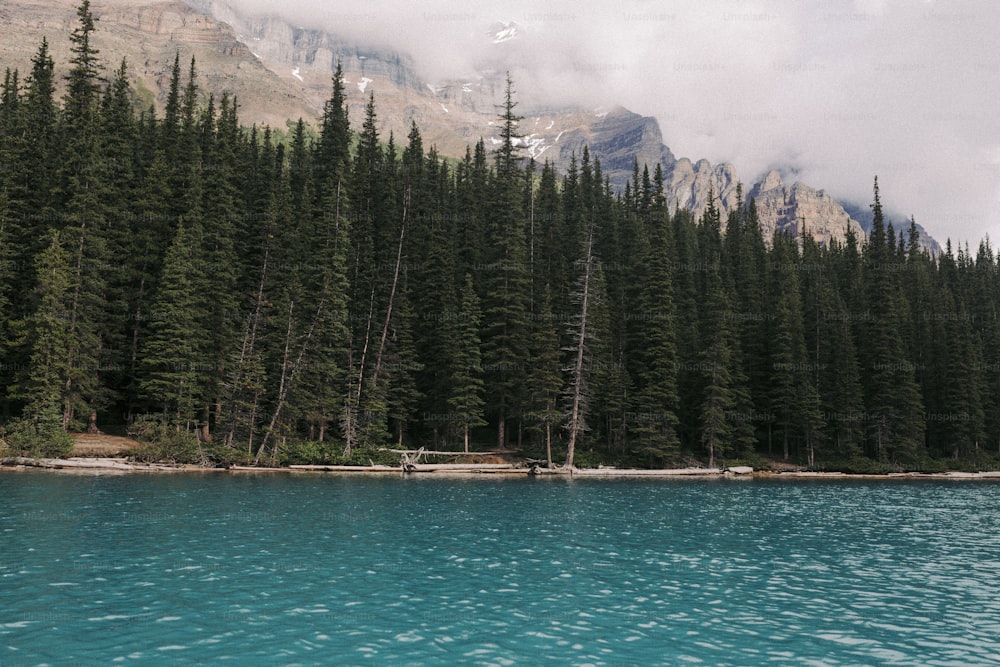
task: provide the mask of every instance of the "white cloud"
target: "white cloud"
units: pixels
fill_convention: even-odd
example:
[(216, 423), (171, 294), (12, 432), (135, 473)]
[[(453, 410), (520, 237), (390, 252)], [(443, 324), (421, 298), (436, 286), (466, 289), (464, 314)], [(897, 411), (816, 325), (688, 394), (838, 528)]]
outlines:
[[(862, 203), (870, 199), (872, 176), (878, 174), (885, 204), (914, 216), (936, 237), (976, 241), (986, 233), (1000, 241), (1000, 56), (994, 42), (1000, 31), (1000, 6), (988, 0), (913, 1), (901, 0), (752, 0), (726, 2), (633, 0), (587, 5), (567, 0), (471, 3), (454, 0), (375, 0), (350, 10), (315, 0), (281, 3), (281, 13), (304, 25), (319, 27), (412, 54), (422, 74), (432, 81), (469, 76), (476, 66), (491, 61), (514, 72), (520, 100), (527, 106), (575, 101), (590, 105), (617, 103), (660, 120), (666, 142), (676, 155), (732, 162), (746, 182), (773, 165), (793, 169), (801, 181)], [(495, 45), (486, 33), (494, 23), (511, 21), (523, 27), (517, 39)], [(236, 6), (273, 13), (276, 5), (268, 0), (233, 0)]]

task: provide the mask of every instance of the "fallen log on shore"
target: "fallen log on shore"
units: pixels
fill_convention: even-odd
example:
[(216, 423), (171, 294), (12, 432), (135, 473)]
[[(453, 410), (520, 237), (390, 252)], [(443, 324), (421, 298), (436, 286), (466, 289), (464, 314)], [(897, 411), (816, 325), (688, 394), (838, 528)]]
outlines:
[[(358, 466), (323, 464), (299, 464), (297, 465), (289, 465), (288, 469), (294, 471), (343, 472), (376, 472), (383, 473), (387, 472), (396, 473), (402, 472), (399, 466), (374, 465), (368, 466)], [(234, 465), (233, 469), (244, 470), (260, 470), (259, 468), (247, 467), (235, 467)]]
[(629, 469), (607, 468), (589, 468), (585, 469), (574, 469), (572, 473), (574, 476), (595, 477), (631, 477), (682, 476), (721, 476), (724, 472), (718, 468), (693, 468), (671, 469)]
[(519, 468), (513, 464), (502, 463), (502, 464), (475, 463), (467, 464), (415, 464), (412, 464), (412, 472), (458, 471), (493, 471), (508, 470), (528, 473), (528, 468)]
[(9, 466), (58, 470), (114, 471), (127, 472), (186, 472), (190, 471), (209, 472), (219, 470), (212, 468), (188, 464), (150, 463), (142, 463), (120, 459), (98, 458), (73, 458), (61, 459), (18, 457), (9, 457), (0, 461), (5, 466)]
[(415, 450), (395, 449), (388, 449), (389, 452), (399, 454), (414, 455), (441, 456), (470, 457), (492, 455), (510, 455), (512, 450), (469, 451), (471, 452), (457, 451), (433, 450), (419, 449)]
[[(287, 469), (295, 471), (334, 472), (359, 472), (398, 473), (403, 472), (422, 473), (445, 472), (489, 473), (496, 472), (507, 472), (528, 474), (531, 469), (508, 464), (427, 464), (407, 463), (400, 466), (373, 465), (369, 466), (360, 466), (312, 464), (289, 465)], [(252, 471), (260, 468), (234, 466), (230, 469)]]

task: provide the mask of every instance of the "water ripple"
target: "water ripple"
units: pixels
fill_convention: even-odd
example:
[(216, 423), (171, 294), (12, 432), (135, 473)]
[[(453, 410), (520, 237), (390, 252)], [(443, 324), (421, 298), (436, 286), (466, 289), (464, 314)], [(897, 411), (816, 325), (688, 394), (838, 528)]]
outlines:
[(238, 662), (242, 664), (420, 664), (553, 662), (583, 664), (804, 664), (983, 665), (1000, 663), (1000, 512), (995, 485), (941, 482), (679, 482), (398, 480), (282, 477), (66, 477), (31, 473), (0, 476), (2, 553), (0, 562), (0, 663), (66, 663)]

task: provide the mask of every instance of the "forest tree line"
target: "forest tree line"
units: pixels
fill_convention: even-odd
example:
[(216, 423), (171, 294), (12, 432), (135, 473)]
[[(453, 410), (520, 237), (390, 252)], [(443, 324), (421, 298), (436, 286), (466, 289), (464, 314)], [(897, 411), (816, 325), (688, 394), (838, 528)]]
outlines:
[(909, 466), (943, 458), (974, 466), (1000, 453), (1000, 265), (988, 241), (930, 256), (912, 220), (897, 228), (883, 217), (876, 179), (870, 236), (817, 244), (803, 219), (797, 233), (763, 237), (752, 199), (723, 217), (713, 203), (697, 218), (686, 210), (667, 210), (661, 167), (635, 166), (630, 184), (615, 192), (586, 148), (564, 175), (522, 156), (511, 82), (498, 117), (499, 141), (491, 152), (480, 139), (460, 160), (442, 158), (413, 125), (403, 145), (380, 134), (373, 93), (359, 127), (352, 131), (340, 67), (316, 130), (300, 119), (287, 134), (240, 124), (236, 99), (203, 95), (193, 59), (186, 69), (175, 59), (164, 109), (140, 108), (125, 63), (109, 73), (91, 42), (95, 24), (85, 1), (72, 39), (71, 67), (60, 99), (47, 42), (40, 45), (27, 75), (7, 69), (0, 95), (0, 414), (8, 447), (26, 450), (82, 430), (124, 430), (196, 450), (202, 460), (328, 460), (361, 449), (393, 444), (440, 449), (523, 448), (562, 462), (596, 461), (647, 466), (778, 458), (818, 467), (834, 461)]

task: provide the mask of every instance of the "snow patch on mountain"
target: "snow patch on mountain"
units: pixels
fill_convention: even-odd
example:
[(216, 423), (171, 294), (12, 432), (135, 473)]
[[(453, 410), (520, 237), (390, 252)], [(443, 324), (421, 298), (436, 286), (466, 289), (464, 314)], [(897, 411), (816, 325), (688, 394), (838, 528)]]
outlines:
[(361, 93), (365, 92), (367, 85), (373, 81), (372, 79), (366, 77), (362, 77), (361, 81), (357, 85)]
[(498, 23), (494, 24), (488, 34), (491, 37), (494, 44), (498, 44), (512, 40), (518, 36), (518, 27), (516, 23), (511, 22), (509, 23)]
[(545, 139), (536, 133), (533, 133), (527, 136), (513, 139), (514, 146), (524, 147), (532, 158), (539, 158), (551, 145), (545, 143)]
[(292, 76), (294, 77), (300, 81), (304, 81), (303, 77), (299, 74), (301, 68), (297, 67), (291, 71)]

